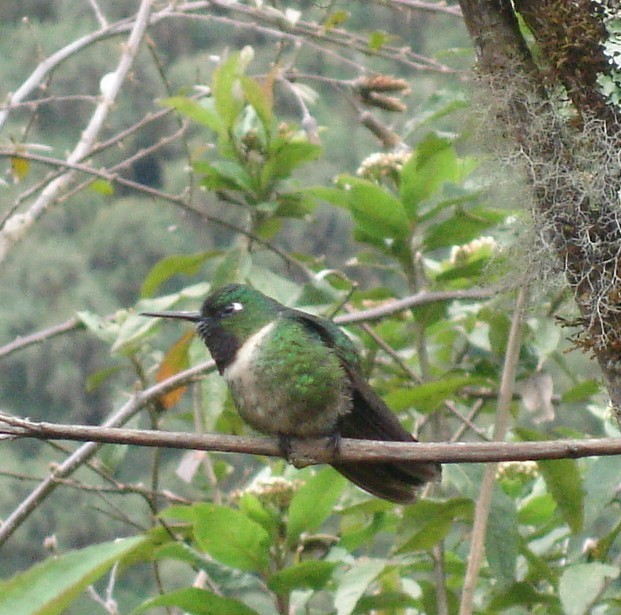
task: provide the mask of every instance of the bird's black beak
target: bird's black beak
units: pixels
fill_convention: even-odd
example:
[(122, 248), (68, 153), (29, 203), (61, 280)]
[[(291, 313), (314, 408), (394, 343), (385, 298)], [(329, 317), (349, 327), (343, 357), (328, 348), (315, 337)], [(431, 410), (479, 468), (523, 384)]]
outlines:
[(141, 312), (140, 315), (144, 316), (165, 318), (180, 319), (190, 321), (195, 323), (201, 321), (201, 315), (199, 312), (181, 311), (167, 311), (163, 312)]

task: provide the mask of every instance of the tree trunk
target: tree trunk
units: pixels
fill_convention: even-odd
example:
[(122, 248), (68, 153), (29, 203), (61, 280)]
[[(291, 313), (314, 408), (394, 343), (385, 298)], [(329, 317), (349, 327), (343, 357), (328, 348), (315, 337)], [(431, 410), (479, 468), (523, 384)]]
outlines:
[[(524, 163), (532, 190), (532, 212), (540, 239), (554, 255), (573, 293), (580, 315), (568, 324), (578, 327), (572, 338), (577, 346), (592, 353), (598, 361), (619, 422), (621, 418), (621, 211), (619, 204), (621, 170), (619, 110), (601, 89), (602, 79), (611, 81), (615, 77), (613, 58), (606, 53), (607, 23), (619, 9), (589, 0), (514, 0), (515, 11), (509, 0), (460, 0), (466, 25), (475, 45), (483, 87), (490, 87), (494, 114), (513, 151)], [(536, 41), (536, 54), (531, 52), (519, 28), (517, 10)]]

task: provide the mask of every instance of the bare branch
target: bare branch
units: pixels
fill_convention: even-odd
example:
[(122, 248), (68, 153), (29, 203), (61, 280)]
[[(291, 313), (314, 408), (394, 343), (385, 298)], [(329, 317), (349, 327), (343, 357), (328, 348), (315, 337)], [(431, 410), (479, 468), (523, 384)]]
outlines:
[[(67, 159), (68, 163), (75, 164), (88, 155), (110, 111), (122, 84), (132, 65), (148, 23), (153, 0), (142, 0), (131, 32), (116, 69), (111, 75), (105, 91), (79, 141)], [(12, 246), (22, 239), (55, 199), (61, 191), (73, 178), (74, 172), (70, 170), (49, 183), (26, 212), (13, 214), (5, 223), (0, 232), (0, 262), (5, 258)], [(0, 126), (2, 121), (0, 114)]]
[(429, 291), (423, 290), (405, 298), (390, 302), (378, 307), (349, 314), (338, 316), (334, 320), (337, 324), (344, 325), (357, 323), (363, 321), (369, 321), (378, 320), (398, 312), (436, 302), (460, 300), (473, 301), (489, 299), (498, 292), (497, 288), (490, 287), (488, 288), (461, 290), (435, 291)]

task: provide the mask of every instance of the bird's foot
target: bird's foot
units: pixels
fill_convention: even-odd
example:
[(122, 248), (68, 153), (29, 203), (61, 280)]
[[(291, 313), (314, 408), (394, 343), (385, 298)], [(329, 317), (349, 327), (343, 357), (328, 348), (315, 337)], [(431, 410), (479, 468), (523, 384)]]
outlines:
[(279, 445), (282, 455), (287, 461), (289, 463), (293, 465), (297, 468), (302, 468), (312, 463), (312, 461), (306, 456), (298, 450), (297, 444), (300, 439), (290, 435), (278, 433)]
[[(341, 436), (338, 431), (326, 437), (320, 438), (299, 438), (284, 434), (278, 434), (279, 445), (282, 455), (287, 461), (298, 469), (311, 465), (319, 463), (331, 463), (338, 454), (340, 449)], [(330, 458), (326, 459), (319, 448), (323, 442)]]
[(340, 454), (341, 436), (341, 432), (337, 431), (327, 437), (326, 447), (331, 453), (332, 457), (336, 457)]

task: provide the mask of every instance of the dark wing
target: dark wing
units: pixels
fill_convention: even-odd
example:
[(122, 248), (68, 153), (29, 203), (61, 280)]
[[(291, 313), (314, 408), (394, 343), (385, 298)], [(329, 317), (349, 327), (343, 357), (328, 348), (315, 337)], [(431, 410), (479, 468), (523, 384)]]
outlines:
[[(364, 379), (359, 370), (359, 360), (353, 344), (345, 334), (333, 323), (301, 312), (296, 312), (296, 318), (322, 339), (324, 343), (336, 351), (350, 380), (352, 389), (352, 411), (339, 420), (339, 435), (346, 438), (391, 441), (416, 442), (415, 438), (404, 429), (395, 415)], [(406, 462), (352, 463), (334, 464), (335, 469), (363, 489), (379, 497), (399, 503), (408, 503), (416, 500), (417, 488), (427, 482), (435, 479), (441, 474), (441, 466), (436, 463), (404, 461)]]

